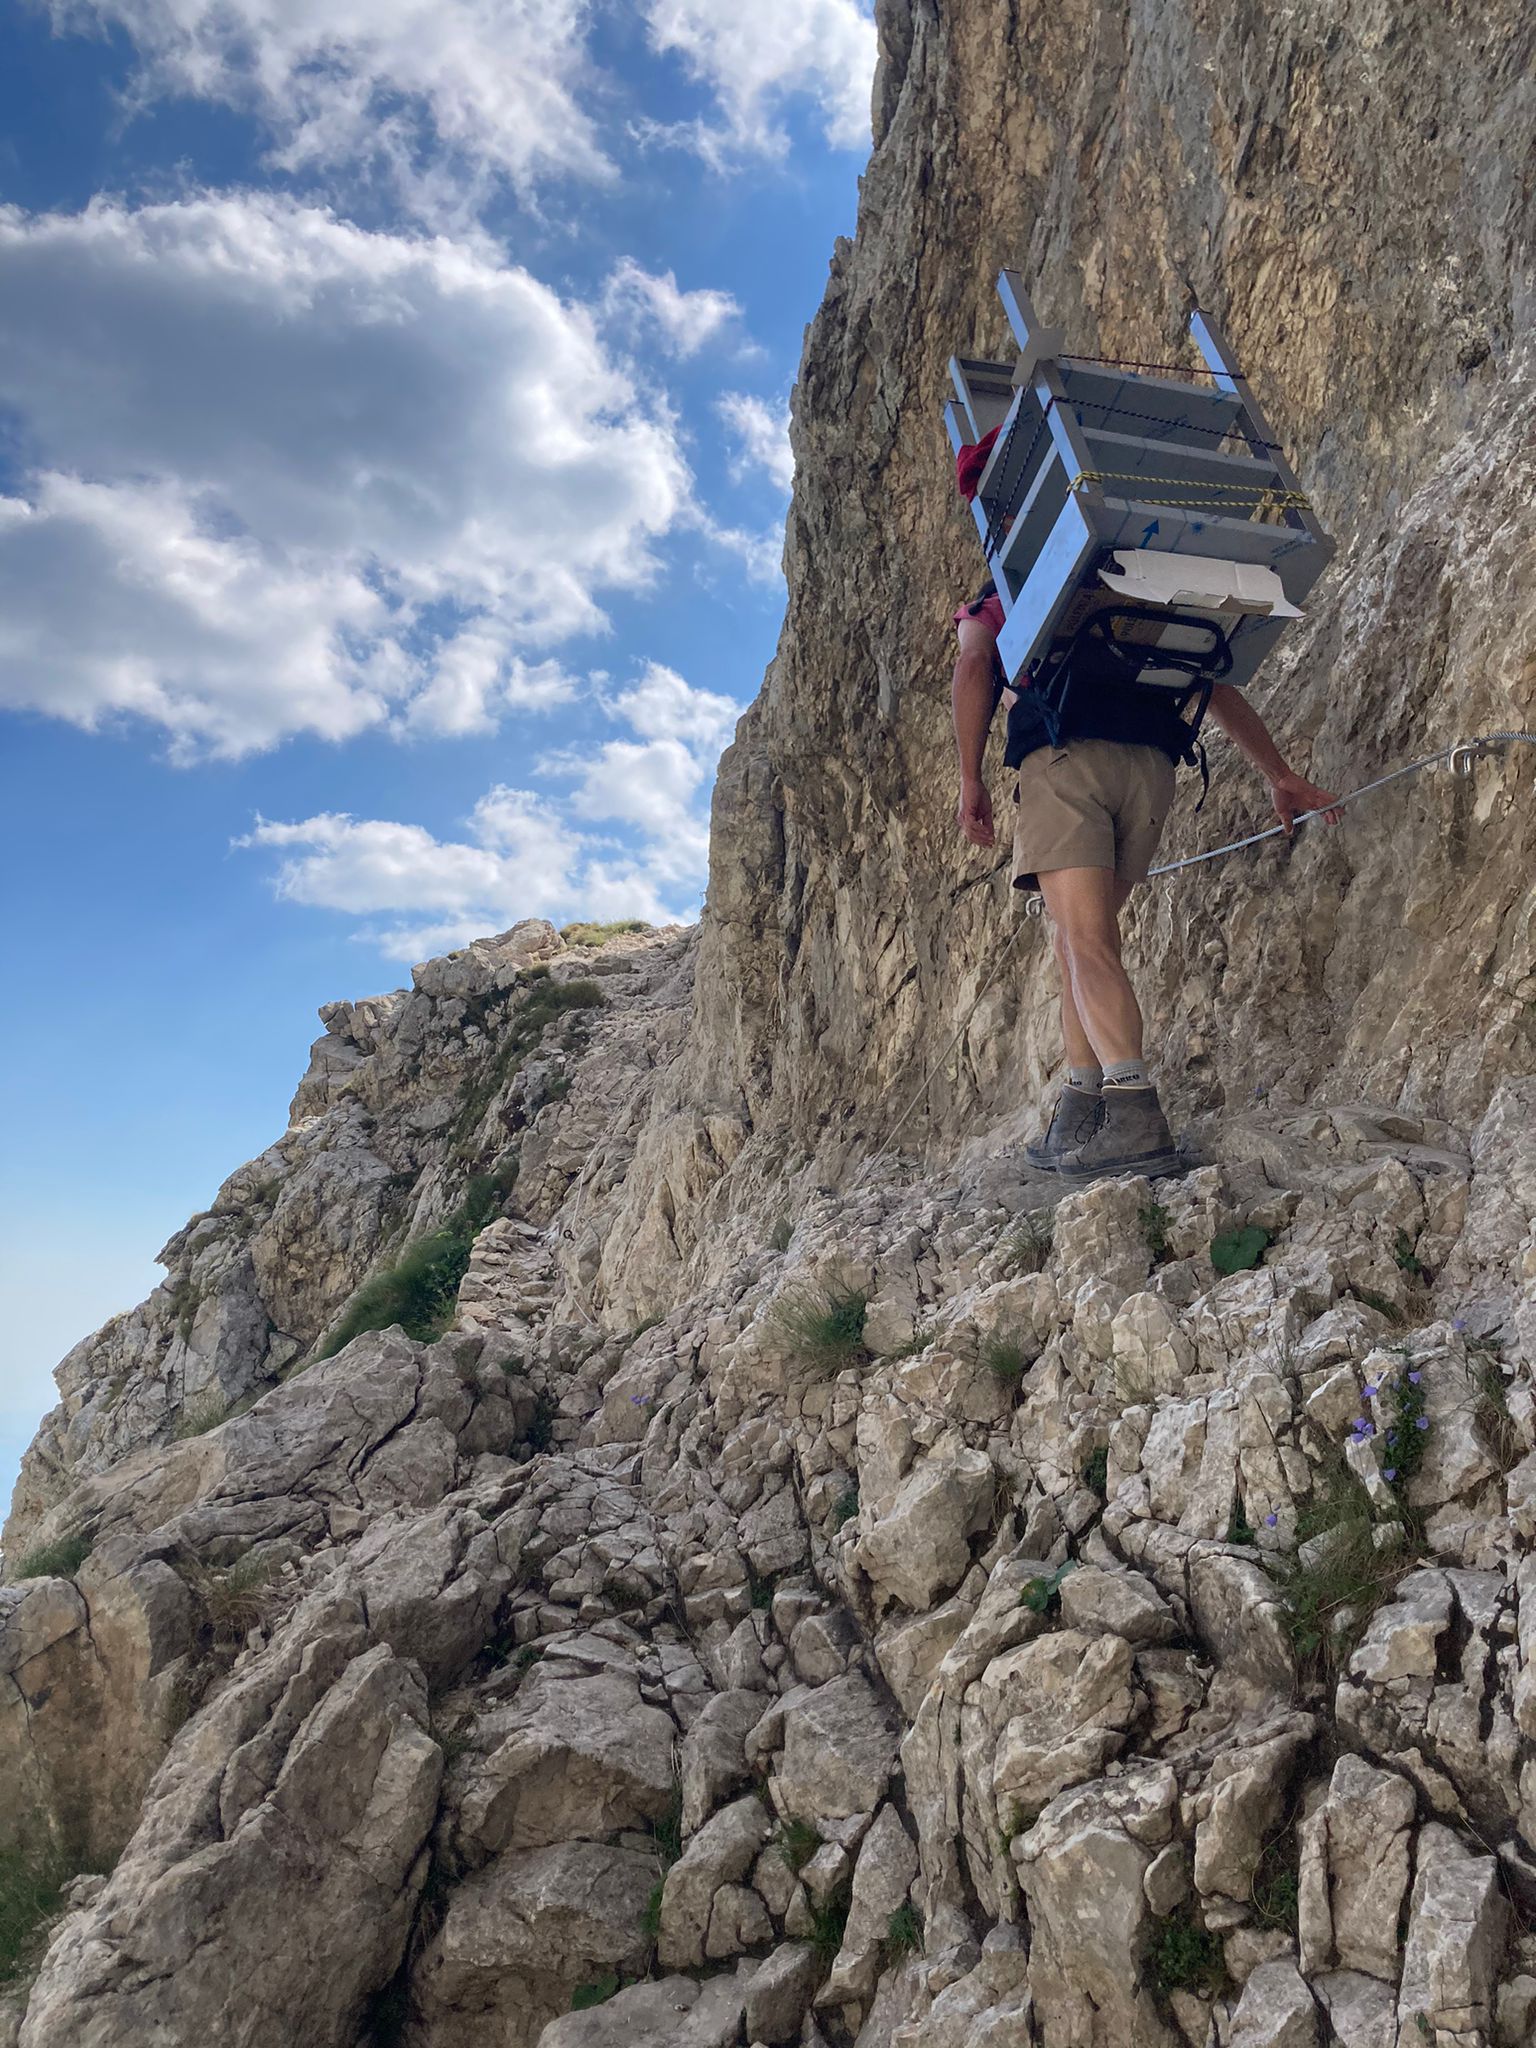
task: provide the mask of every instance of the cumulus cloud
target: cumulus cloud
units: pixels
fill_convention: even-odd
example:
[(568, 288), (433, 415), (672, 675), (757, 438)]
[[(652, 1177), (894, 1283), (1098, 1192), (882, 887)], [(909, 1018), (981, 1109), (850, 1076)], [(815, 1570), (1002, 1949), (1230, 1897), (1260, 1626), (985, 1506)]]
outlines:
[(836, 147), (868, 148), (870, 137), (870, 98), (876, 58), (876, 33), (870, 9), (862, 0), (776, 0), (773, 6), (742, 6), (739, 0), (647, 0), (646, 13), (652, 47), (677, 54), (691, 73), (713, 93), (723, 117), (723, 128), (701, 125), (692, 137), (706, 155), (718, 157), (733, 150), (780, 155), (787, 147), (787, 137), (776, 117), (784, 101), (795, 94), (809, 96), (821, 111), (828, 141)]
[(632, 736), (609, 738), (588, 755), (558, 755), (538, 764), (537, 775), (570, 785), (563, 793), (496, 785), (475, 804), (461, 839), (440, 839), (419, 825), (327, 812), (297, 821), (259, 819), (236, 846), (277, 853), (276, 893), (293, 903), (363, 919), (359, 934), (391, 958), (415, 961), (531, 915), (644, 918), (661, 924), (694, 916), (705, 880), (708, 844), (704, 799), (718, 756), (740, 707), (720, 694), (696, 689), (671, 669), (652, 663), (606, 705)]
[(788, 492), (793, 484), (794, 458), (789, 439), (789, 407), (787, 399), (776, 405), (759, 397), (732, 391), (716, 400), (716, 410), (732, 434), (739, 450), (730, 470), (737, 481), (754, 471), (762, 471), (777, 488)]
[(481, 181), (501, 178), (526, 195), (539, 179), (555, 176), (607, 179), (613, 170), (585, 101), (598, 89), (587, 52), (588, 0), (42, 0), (59, 31), (122, 30), (140, 58), (131, 96), (142, 104), (163, 96), (191, 96), (235, 107), (260, 119), (273, 135), (275, 162), (288, 170), (344, 167), (382, 172), (423, 212), (459, 210)]
[(575, 687), (548, 653), (561, 639), (605, 624), (594, 591), (642, 587), (655, 575), (654, 540), (696, 513), (672, 418), (640, 394), (603, 348), (592, 318), (481, 241), (364, 231), (324, 211), (268, 195), (233, 194), (141, 208), (97, 201), (81, 215), (31, 216), (0, 208), (0, 405), (15, 415), (31, 467), (0, 504), (0, 705), (49, 711), (87, 727), (124, 714), (162, 726), (180, 753), (240, 754), (303, 731), (339, 740), (382, 722), (451, 734), (490, 729), (505, 710), (554, 706)]
[(617, 265), (607, 281), (603, 297), (603, 309), (613, 321), (634, 330), (652, 329), (669, 353), (681, 358), (691, 357), (741, 313), (740, 306), (731, 294), (711, 288), (681, 290), (672, 271), (658, 276), (649, 274), (632, 259), (626, 258)]

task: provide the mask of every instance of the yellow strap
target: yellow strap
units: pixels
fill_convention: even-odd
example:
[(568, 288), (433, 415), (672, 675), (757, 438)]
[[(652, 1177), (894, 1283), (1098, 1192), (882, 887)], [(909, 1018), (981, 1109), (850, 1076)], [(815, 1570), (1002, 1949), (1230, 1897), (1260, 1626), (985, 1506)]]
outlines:
[(1139, 488), (1135, 494), (1137, 502), (1174, 507), (1186, 507), (1216, 511), (1251, 503), (1254, 507), (1251, 517), (1257, 521), (1267, 514), (1291, 508), (1311, 510), (1309, 501), (1302, 491), (1235, 483), (1203, 482), (1168, 477), (1144, 476), (1139, 473), (1084, 470), (1074, 475), (1068, 486), (1069, 493), (1082, 486), (1120, 480), (1138, 485), (1170, 486), (1182, 492), (1198, 492), (1203, 496), (1152, 496)]

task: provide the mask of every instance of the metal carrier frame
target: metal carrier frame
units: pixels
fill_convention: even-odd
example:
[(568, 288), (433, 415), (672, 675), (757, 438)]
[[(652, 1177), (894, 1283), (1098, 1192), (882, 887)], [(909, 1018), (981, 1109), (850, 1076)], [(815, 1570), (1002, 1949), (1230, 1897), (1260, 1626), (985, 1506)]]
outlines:
[[(1100, 578), (1118, 550), (1144, 550), (1272, 569), (1290, 606), (1300, 606), (1334, 552), (1218, 326), (1196, 310), (1189, 331), (1205, 365), (1202, 370), (1066, 355), (1061, 331), (1043, 326), (1016, 272), (1004, 270), (997, 289), (1021, 352), (1013, 365), (952, 357), (949, 370), (956, 394), (945, 406), (946, 425), (955, 451), (999, 428), (972, 506), (987, 563), (1005, 614), (997, 652), (1009, 682), (1064, 648), (1097, 608), (1127, 603)], [(1197, 613), (1220, 621), (1233, 661), (1223, 680), (1246, 685), (1278, 640), (1288, 620), (1262, 603), (1196, 598), (1172, 607), (1142, 602), (1137, 607), (1170, 620)]]

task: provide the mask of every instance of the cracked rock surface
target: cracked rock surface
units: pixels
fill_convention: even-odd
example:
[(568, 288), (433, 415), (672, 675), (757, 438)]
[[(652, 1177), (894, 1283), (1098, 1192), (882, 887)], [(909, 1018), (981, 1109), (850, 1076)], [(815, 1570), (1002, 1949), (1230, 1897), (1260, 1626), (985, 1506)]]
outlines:
[[(8, 2048), (1331, 2048), (1525, 2048), (1536, 2018), (1536, 767), (1517, 753), (1354, 810), (1342, 834), (1270, 849), (1140, 904), (1131, 937), (1178, 1120), (1195, 1138), (1186, 1172), (1069, 1187), (1030, 1171), (1019, 1142), (1058, 1047), (1043, 933), (1029, 931), (961, 1029), (1013, 927), (1007, 893), (954, 838), (941, 674), (951, 605), (979, 579), (934, 414), (950, 351), (999, 347), (991, 277), (1010, 260), (1083, 346), (1136, 357), (1175, 348), (1188, 289), (1225, 320), (1342, 548), (1264, 697), (1299, 766), (1342, 784), (1472, 729), (1533, 723), (1530, 24), (1515, 6), (1102, 9), (880, 0), (874, 154), (801, 369), (782, 652), (721, 766), (703, 923), (575, 945), (538, 919), (416, 968), (409, 990), (330, 1006), (284, 1132), (165, 1247), (166, 1284), (70, 1353), (12, 1502), (0, 1589), (0, 1851), (68, 1880), (0, 2011)], [(1232, 838), (1255, 823), (1234, 770), (1190, 836)], [(425, 1301), (400, 1278), (427, 1239), (451, 1277)]]

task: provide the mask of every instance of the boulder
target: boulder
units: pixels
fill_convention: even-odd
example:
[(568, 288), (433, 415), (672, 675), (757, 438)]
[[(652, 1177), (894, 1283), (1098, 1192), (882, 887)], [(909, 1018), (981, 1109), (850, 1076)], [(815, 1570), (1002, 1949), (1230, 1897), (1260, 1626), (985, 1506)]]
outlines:
[(1402, 2048), (1427, 2028), (1456, 2036), (1486, 2039), (1493, 2027), (1498, 1970), (1506, 1936), (1508, 1910), (1493, 1857), (1473, 1855), (1448, 1828), (1430, 1822), (1419, 1831), (1397, 2014)]
[(493, 2035), (506, 2048), (531, 2048), (546, 2021), (569, 2010), (573, 1987), (613, 1971), (635, 1974), (644, 1968), (651, 1947), (643, 1916), (658, 1873), (655, 1854), (608, 1844), (575, 1842), (507, 1852), (451, 1890), (441, 1926), (412, 1975), (414, 2002), (422, 2023), (435, 2043)]
[(898, 1603), (912, 1610), (924, 1610), (956, 1586), (970, 1564), (970, 1540), (990, 1519), (993, 1491), (993, 1468), (985, 1453), (960, 1447), (946, 1454), (926, 1457), (902, 1480), (887, 1511), (863, 1532), (854, 1548), (853, 1561), (871, 1584), (877, 1609)]
[(705, 1960), (713, 1907), (722, 1888), (744, 1880), (768, 1835), (770, 1822), (760, 1799), (748, 1795), (719, 1810), (697, 1831), (666, 1875), (661, 1904), (658, 1954), (666, 1968), (698, 1968)]
[(475, 1728), (472, 1751), (455, 1773), (453, 1835), (456, 1853), (472, 1865), (508, 1848), (525, 1848), (582, 1838), (601, 1839), (621, 1828), (663, 1816), (675, 1793), (673, 1758), (676, 1728), (669, 1713), (642, 1700), (635, 1677), (616, 1670), (567, 1677), (548, 1659), (532, 1668), (511, 1704), (484, 1717)]
[(746, 1986), (745, 2017), (748, 2038), (769, 2048), (797, 2042), (816, 1987), (819, 1969), (815, 1948), (806, 1942), (785, 1942), (757, 1967)]
[[(247, 1662), (220, 1696), (182, 1730), (149, 1790), (141, 1822), (96, 1903), (65, 1920), (43, 1963), (21, 2032), (23, 2048), (114, 2048), (133, 2040), (217, 2040), (234, 2048), (267, 2048), (277, 2038), (294, 2048), (326, 2048), (355, 2037), (366, 2000), (390, 1979), (399, 1964), (427, 1866), (425, 1847), (437, 1804), (443, 1757), (427, 1729), (427, 1695), (419, 1672), (370, 1639), (359, 1601), (322, 1592), (300, 1607), (271, 1646)], [(296, 1911), (295, 1886), (316, 1883), (323, 1910)], [(230, 1986), (260, 1987), (260, 1995), (231, 1998)]]
[(736, 1973), (700, 1981), (686, 1976), (671, 1976), (627, 1987), (598, 2006), (550, 2021), (538, 2037), (536, 2048), (735, 2048), (743, 2018), (750, 1966), (742, 1965)]
[(873, 1811), (884, 1795), (896, 1757), (897, 1736), (875, 1691), (862, 1673), (851, 1673), (803, 1693), (783, 1721), (783, 1748), (769, 1789), (775, 1808), (783, 1817), (807, 1820), (825, 1834), (830, 1823)]
[(1233, 2014), (1227, 2048), (1318, 2048), (1320, 2037), (1318, 2008), (1293, 1960), (1277, 1960), (1259, 1965), (1248, 1978)]

